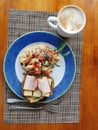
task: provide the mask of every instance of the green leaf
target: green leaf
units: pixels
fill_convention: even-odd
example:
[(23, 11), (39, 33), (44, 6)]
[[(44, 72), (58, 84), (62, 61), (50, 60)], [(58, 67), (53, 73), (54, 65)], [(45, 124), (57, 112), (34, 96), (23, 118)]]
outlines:
[(62, 53), (63, 50), (66, 46), (67, 45), (66, 42), (62, 42), (64, 43), (61, 43), (57, 50), (58, 50), (59, 53)]
[(55, 66), (59, 67), (61, 66), (55, 63)]
[(64, 57), (68, 56), (70, 53), (70, 51), (67, 52), (61, 55)]

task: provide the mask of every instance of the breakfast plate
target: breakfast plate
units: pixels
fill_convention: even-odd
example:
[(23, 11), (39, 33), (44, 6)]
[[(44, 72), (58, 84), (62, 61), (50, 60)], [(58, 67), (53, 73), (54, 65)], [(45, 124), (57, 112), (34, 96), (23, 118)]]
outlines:
[(53, 90), (53, 94), (50, 96), (45, 98), (40, 101), (44, 103), (52, 101), (60, 97), (68, 91), (71, 86), (73, 81), (75, 77), (76, 69), (76, 63), (75, 59), (74, 54), (71, 48), (63, 39), (56, 35), (49, 32), (39, 31), (35, 32), (29, 32), (23, 35), (18, 38), (11, 44), (6, 53), (4, 60), (3, 71), (4, 69), (4, 76), (9, 88), (20, 98), (25, 99), (22, 92), (22, 83), (24, 70), (22, 68), (19, 61), (19, 55), (23, 52), (26, 47), (29, 47), (38, 44), (43, 44), (49, 46), (50, 48), (57, 49), (63, 46), (63, 50), (62, 48), (60, 52), (60, 59), (57, 64), (55, 66), (51, 75), (53, 77), (55, 85)]

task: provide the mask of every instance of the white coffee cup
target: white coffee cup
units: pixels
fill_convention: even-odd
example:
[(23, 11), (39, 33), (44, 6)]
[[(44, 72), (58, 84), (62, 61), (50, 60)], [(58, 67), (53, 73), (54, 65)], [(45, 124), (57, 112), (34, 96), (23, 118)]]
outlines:
[(58, 34), (64, 37), (69, 37), (73, 36), (81, 31), (82, 31), (85, 26), (86, 22), (86, 16), (83, 10), (79, 7), (75, 5), (66, 5), (68, 6), (64, 6), (59, 12), (57, 16), (58, 17), (51, 16), (49, 17), (47, 21), (48, 21), (49, 27), (50, 25), (53, 29), (57, 30)]

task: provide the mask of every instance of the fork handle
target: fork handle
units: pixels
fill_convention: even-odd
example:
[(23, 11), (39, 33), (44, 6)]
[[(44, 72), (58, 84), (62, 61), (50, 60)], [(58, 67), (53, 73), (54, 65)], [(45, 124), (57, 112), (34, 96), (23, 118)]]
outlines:
[(8, 98), (7, 101), (7, 103), (13, 104), (14, 103), (18, 103), (29, 102), (27, 100), (19, 99), (12, 98)]
[(15, 106), (11, 106), (10, 105), (9, 110), (40, 110), (44, 108), (42, 107), (27, 107)]

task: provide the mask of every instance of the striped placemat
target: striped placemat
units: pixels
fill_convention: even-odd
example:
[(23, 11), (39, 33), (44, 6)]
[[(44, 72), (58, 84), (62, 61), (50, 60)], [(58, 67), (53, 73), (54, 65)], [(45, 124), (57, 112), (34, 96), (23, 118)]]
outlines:
[[(76, 60), (76, 75), (73, 83), (71, 87), (68, 92), (66, 92), (60, 99), (63, 101), (59, 104), (57, 109), (62, 113), (55, 113), (47, 112), (42, 110), (34, 111), (20, 110), (14, 111), (10, 111), (9, 108), (10, 104), (7, 104), (6, 100), (9, 98), (19, 98), (15, 95), (12, 92), (8, 87), (6, 83), (5, 93), (4, 112), (4, 123), (8, 124), (17, 123), (27, 123), (25, 124), (34, 123), (77, 123), (79, 122), (79, 118), (80, 110), (79, 111), (80, 105), (80, 85), (81, 67), (81, 59), (82, 41), (82, 32), (80, 32), (80, 33), (73, 37), (67, 39), (68, 43), (71, 47), (74, 53)], [(9, 46), (15, 39), (25, 33), (32, 31), (46, 31), (51, 32), (56, 34), (56, 31), (52, 30), (48, 25), (47, 22), (47, 18), (50, 16), (55, 16), (58, 14), (55, 12), (34, 11), (15, 10), (9, 10), (8, 23), (8, 42), (7, 44), (9, 48)], [(31, 106), (30, 104), (26, 103), (24, 104), (16, 104), (19, 106)]]

